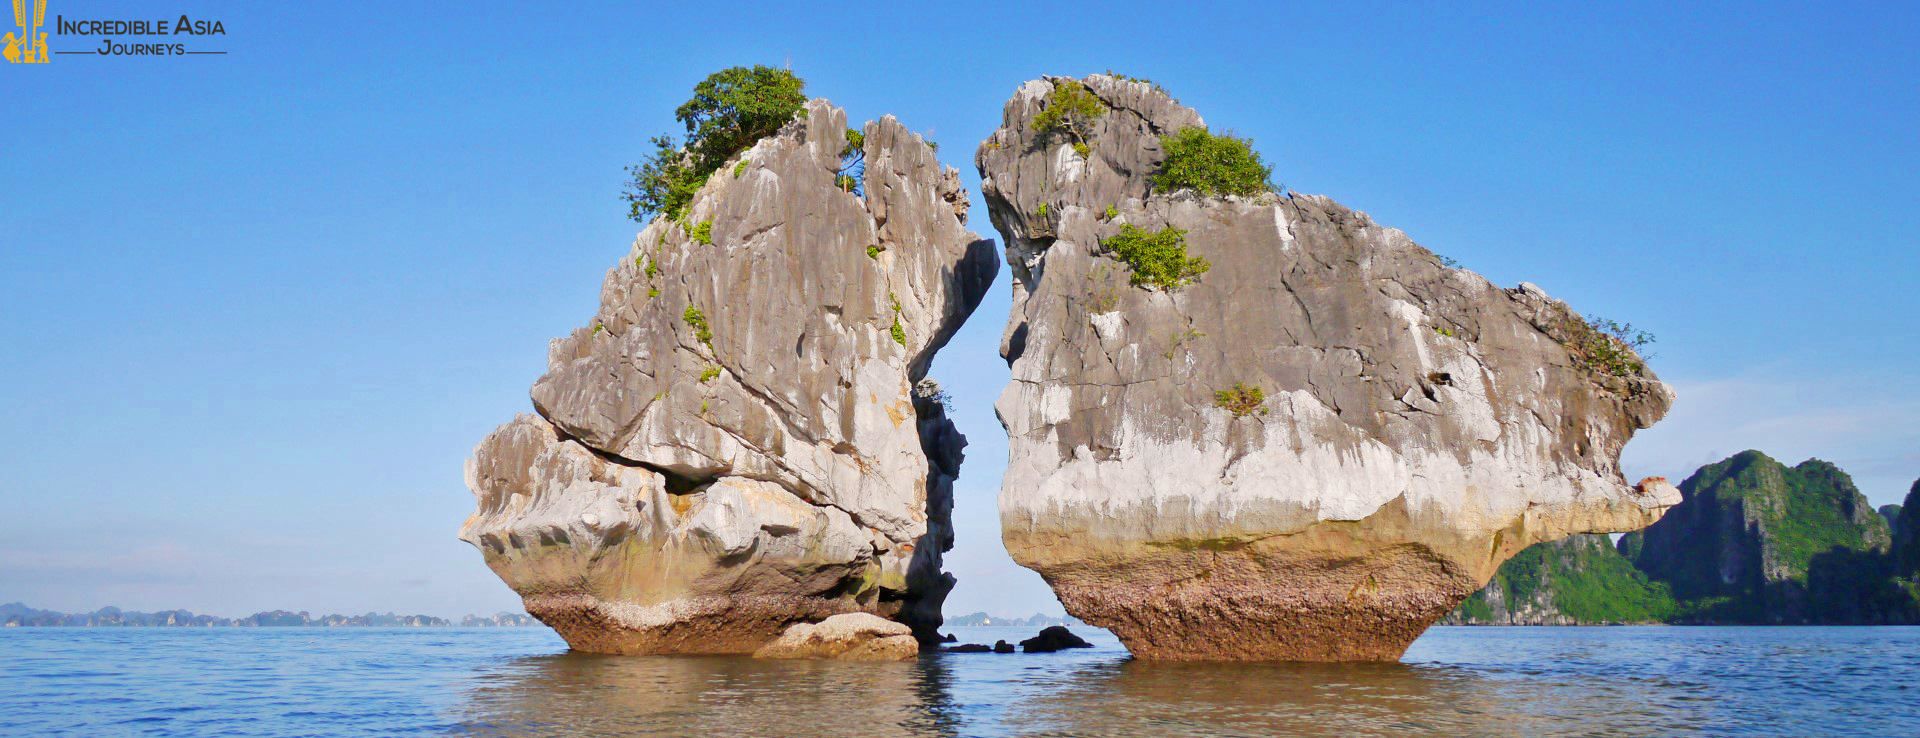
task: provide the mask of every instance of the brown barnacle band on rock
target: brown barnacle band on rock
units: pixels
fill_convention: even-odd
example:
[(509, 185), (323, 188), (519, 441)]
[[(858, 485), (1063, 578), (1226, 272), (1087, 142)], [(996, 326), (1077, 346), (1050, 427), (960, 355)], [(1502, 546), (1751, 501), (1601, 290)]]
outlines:
[[(579, 330), (552, 343), (547, 373), (532, 388), (533, 409), (485, 437), (466, 465), (477, 508), (460, 533), (538, 617), (578, 650), (609, 653), (754, 653), (796, 625), (864, 612), (905, 626), (919, 640), (937, 639), (941, 603), (953, 584), (940, 559), (952, 544), (951, 497), (965, 442), (937, 402), (915, 391), (935, 356), (978, 304), (998, 269), (993, 244), (965, 230), (966, 192), (929, 146), (889, 115), (859, 130), (862, 187), (850, 194), (843, 179), (850, 139), (844, 110), (813, 99), (794, 119), (735, 155), (752, 166), (722, 165), (698, 183), (672, 221), (664, 214), (648, 223), (602, 286), (599, 312)], [(889, 658), (900, 651), (894, 634), (879, 634)], [(887, 251), (887, 259), (869, 259), (868, 244)]]
[[(1002, 125), (976, 153), (983, 193), (1014, 276), (1011, 317), (1001, 346), (1013, 377), (996, 407), (1009, 435), (1008, 471), (1000, 496), (1003, 539), (1014, 560), (1042, 574), (1072, 615), (1113, 631), (1137, 657), (1169, 659), (1391, 660), (1524, 546), (1577, 533), (1638, 530), (1680, 498), (1664, 480), (1629, 486), (1619, 470), (1618, 454), (1633, 432), (1660, 420), (1674, 397), (1626, 342), (1588, 338), (1576, 313), (1531, 285), (1506, 290), (1444, 263), (1403, 234), (1323, 197), (1279, 192), (1249, 141), (1219, 132), (1153, 85), (1112, 75), (1028, 81), (1007, 104)], [(1097, 142), (1098, 157), (1060, 155), (1058, 137), (1033, 125), (1063, 90), (1078, 87), (1106, 106), (1078, 135)], [(1107, 300), (1102, 270), (1125, 262), (1134, 286)]]

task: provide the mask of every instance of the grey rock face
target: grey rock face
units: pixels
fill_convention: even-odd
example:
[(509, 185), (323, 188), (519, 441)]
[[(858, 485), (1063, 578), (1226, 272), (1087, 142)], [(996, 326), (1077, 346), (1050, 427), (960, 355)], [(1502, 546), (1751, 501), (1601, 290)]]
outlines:
[(640, 232), (629, 254), (607, 274), (595, 319), (551, 345), (548, 371), (531, 389), (537, 415), (523, 415), (486, 437), (467, 466), (479, 509), (460, 532), (539, 617), (578, 649), (605, 652), (753, 652), (794, 623), (857, 611), (895, 618), (931, 639), (952, 577), (940, 571), (941, 553), (951, 547), (951, 489), (965, 443), (936, 400), (915, 391), (933, 357), (976, 306), (998, 269), (991, 244), (964, 229), (966, 193), (925, 142), (890, 117), (865, 125), (864, 197), (835, 186), (846, 123), (845, 112), (817, 99), (793, 122), (711, 176), (681, 224), (657, 219)]
[[(1007, 103), (1003, 124), (976, 153), (986, 199), (1015, 275), (1013, 309), (1002, 347), (1014, 378), (996, 406), (1009, 434), (1010, 459), (1000, 499), (1003, 538), (1015, 559), (1045, 576), (1072, 615), (1112, 630), (1142, 658), (1395, 659), (1419, 633), (1487, 581), (1499, 564), (1526, 545), (1575, 533), (1633, 530), (1651, 523), (1680, 497), (1663, 479), (1627, 486), (1617, 456), (1633, 431), (1658, 421), (1673, 399), (1670, 390), (1644, 369), (1621, 377), (1597, 370), (1574, 347), (1585, 325), (1567, 306), (1530, 285), (1502, 290), (1470, 271), (1449, 268), (1403, 234), (1321, 196), (1219, 198), (1149, 191), (1163, 158), (1159, 138), (1202, 119), (1148, 84), (1095, 74), (1083, 83), (1111, 109), (1091, 123), (1087, 152), (1034, 130), (1032, 122), (1058, 78), (1030, 81)], [(1212, 263), (1196, 283), (1172, 290), (1131, 286), (1126, 265), (1101, 252), (1123, 226), (1185, 229), (1189, 252)], [(1240, 415), (1217, 405), (1215, 393), (1238, 383), (1264, 391), (1263, 407)]]

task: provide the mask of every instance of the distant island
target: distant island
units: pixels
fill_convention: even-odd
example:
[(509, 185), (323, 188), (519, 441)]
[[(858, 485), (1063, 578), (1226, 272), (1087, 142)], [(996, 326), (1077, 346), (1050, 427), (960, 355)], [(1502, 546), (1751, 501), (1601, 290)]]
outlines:
[(1011, 626), (1027, 627), (1061, 625), (1068, 626), (1086, 625), (1078, 619), (1070, 616), (1050, 616), (1042, 614), (1036, 614), (1026, 618), (991, 616), (984, 612), (977, 612), (965, 615), (946, 617), (942, 626), (949, 627)]
[[(32, 608), (18, 602), (0, 605), (0, 627), (452, 627), (457, 624), (446, 618), (424, 615), (398, 615), (391, 613), (369, 613), (362, 615), (345, 615), (333, 614), (314, 616), (305, 611), (295, 612), (281, 610), (267, 611), (232, 619), (180, 610), (149, 612), (126, 611), (110, 606), (88, 613), (66, 613)], [(458, 622), (458, 627), (521, 627), (539, 625), (538, 621), (525, 614), (502, 612), (492, 616), (467, 615)]]
[(1490, 583), (1440, 622), (1457, 625), (1717, 624), (1802, 625), (1920, 624), (1920, 517), (1911, 513), (1920, 502), (1920, 481), (1901, 504), (1874, 509), (1843, 469), (1815, 458), (1791, 467), (1753, 449), (1701, 468), (1678, 486), (1684, 499), (1648, 529), (1620, 536), (1617, 545), (1604, 534), (1578, 535), (1528, 548), (1503, 565)]

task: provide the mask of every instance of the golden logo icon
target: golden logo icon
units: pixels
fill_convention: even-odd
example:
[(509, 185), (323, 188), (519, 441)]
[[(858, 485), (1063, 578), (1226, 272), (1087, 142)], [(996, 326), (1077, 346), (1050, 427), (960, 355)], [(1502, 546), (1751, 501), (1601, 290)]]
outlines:
[(4, 35), (4, 58), (10, 63), (48, 63), (50, 55), (47, 46), (47, 34), (38, 30), (44, 23), (47, 0), (34, 0), (31, 25), (27, 11), (27, 0), (12, 0), (13, 12), (16, 24), (20, 29), (19, 33), (9, 32)]

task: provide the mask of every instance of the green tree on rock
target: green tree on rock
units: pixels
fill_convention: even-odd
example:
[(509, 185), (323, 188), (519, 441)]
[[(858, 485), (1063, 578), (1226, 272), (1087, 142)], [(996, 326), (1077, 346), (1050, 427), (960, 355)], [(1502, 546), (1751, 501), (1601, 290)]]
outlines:
[(675, 118), (687, 127), (688, 149), (698, 167), (709, 173), (716, 170), (734, 155), (750, 147), (761, 138), (778, 132), (805, 105), (804, 82), (789, 70), (757, 65), (751, 68), (733, 67), (711, 75), (696, 86), (693, 97), (676, 110)]
[(652, 138), (655, 150), (644, 163), (626, 168), (633, 176), (623, 197), (630, 205), (630, 217), (641, 222), (658, 213), (676, 221), (683, 217), (697, 189), (728, 160), (790, 122), (805, 104), (804, 81), (788, 70), (757, 65), (751, 68), (733, 67), (711, 75), (695, 87), (693, 97), (677, 109), (674, 117), (687, 128), (686, 145), (678, 146), (671, 135)]
[(1059, 134), (1067, 136), (1082, 155), (1086, 156), (1086, 146), (1091, 140), (1093, 121), (1109, 112), (1108, 106), (1079, 81), (1064, 79), (1056, 82), (1053, 88), (1044, 99), (1044, 108), (1032, 120), (1033, 129), (1044, 134)]

